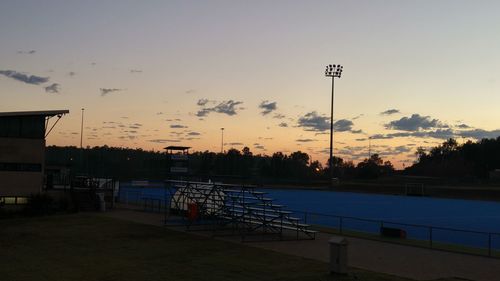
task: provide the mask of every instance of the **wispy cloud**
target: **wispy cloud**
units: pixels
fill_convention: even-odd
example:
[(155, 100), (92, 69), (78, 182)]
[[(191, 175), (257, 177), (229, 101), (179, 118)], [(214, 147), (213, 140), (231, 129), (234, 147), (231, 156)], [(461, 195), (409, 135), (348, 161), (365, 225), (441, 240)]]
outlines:
[(186, 94), (191, 94), (196, 93), (196, 90), (194, 89), (188, 89), (190, 90), (186, 90), (185, 93)]
[(32, 50), (26, 51), (21, 50), (16, 52), (19, 54), (29, 54), (29, 55), (37, 53), (36, 52), (36, 50)]
[(161, 144), (173, 142), (173, 143), (177, 143), (181, 141), (177, 139), (150, 139), (152, 140), (148, 140), (148, 142), (159, 143)]
[(472, 127), (468, 126), (470, 125), (464, 124), (463, 123), (458, 125), (455, 127), (462, 129), (467, 129)]
[(266, 115), (272, 112), (277, 109), (277, 102), (271, 102), (267, 100), (260, 102), (259, 108), (262, 110), (261, 113), (262, 115)]
[(113, 88), (100, 88), (100, 92), (103, 97), (111, 93), (120, 92), (118, 91), (122, 91), (125, 89)]
[(397, 109), (388, 109), (388, 110), (381, 112), (380, 115), (391, 115), (396, 114), (401, 112)]
[[(196, 116), (200, 117), (204, 117), (213, 112), (224, 114), (231, 116), (236, 115), (238, 109), (242, 109), (237, 107), (238, 105), (243, 104), (243, 102), (231, 100), (227, 100), (229, 101), (223, 101), (213, 107), (205, 107), (199, 110), (196, 114)], [(201, 99), (196, 103), (200, 106), (205, 106), (209, 101), (206, 99)]]
[(59, 93), (60, 91), (60, 85), (58, 83), (54, 83), (46, 87), (44, 87), (46, 92), (49, 93)]
[(471, 138), (475, 139), (490, 138), (495, 138), (500, 136), (500, 129), (490, 131), (482, 129), (458, 130), (453, 130), (449, 128), (442, 129), (438, 129), (423, 131), (409, 131), (401, 132), (386, 134), (378, 134), (370, 136), (373, 139), (388, 139), (409, 137), (422, 138), (428, 138), (445, 139), (461, 137)]
[(282, 127), (288, 127), (288, 124), (284, 122), (281, 123), (277, 126)]
[(188, 126), (186, 126), (178, 124), (173, 124), (169, 126), (171, 127), (170, 128), (176, 129), (181, 128), (188, 128)]
[(132, 69), (131, 68), (130, 73), (134, 73), (132, 74), (137, 73), (142, 73), (143, 71), (139, 69)]
[(209, 99), (203, 98), (201, 100), (200, 98), (197, 102), (198, 107), (199, 106), (203, 106), (207, 105), (210, 101)]
[(11, 70), (0, 70), (0, 74), (12, 79), (29, 84), (36, 85), (42, 84), (47, 82), (49, 81), (49, 77), (44, 77), (33, 75), (26, 74), (19, 72)]
[(472, 129), (470, 130), (460, 131), (456, 133), (457, 136), (462, 137), (478, 139), (489, 138), (496, 138), (500, 136), (500, 129), (488, 131), (489, 130), (479, 129)]
[(299, 142), (304, 142), (302, 143), (308, 142), (312, 142), (317, 141), (317, 140), (306, 138), (308, 139), (297, 139), (294, 141)]

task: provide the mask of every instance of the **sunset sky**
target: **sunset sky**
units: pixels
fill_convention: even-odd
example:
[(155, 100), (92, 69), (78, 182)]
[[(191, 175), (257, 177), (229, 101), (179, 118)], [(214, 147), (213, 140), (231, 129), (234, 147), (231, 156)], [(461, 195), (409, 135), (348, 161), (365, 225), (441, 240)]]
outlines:
[(372, 137), (372, 153), (378, 153), (399, 168), (414, 161), (417, 146), (432, 147), (453, 136), (458, 142), (500, 136), (500, 1), (371, 1), (0, 1), (0, 111), (69, 109), (71, 113), (62, 119), (46, 141), (50, 145), (79, 145), (81, 108), (85, 108), (84, 146), (106, 145), (160, 150), (167, 145), (185, 145), (197, 150), (221, 151), (221, 126), (224, 130), (225, 149), (249, 147), (254, 154), (288, 153), (301, 150), (324, 163), (328, 157), (331, 80), (323, 75), (326, 64), (343, 64), (344, 70), (341, 78), (335, 80), (335, 155), (356, 162), (368, 156), (368, 138)]

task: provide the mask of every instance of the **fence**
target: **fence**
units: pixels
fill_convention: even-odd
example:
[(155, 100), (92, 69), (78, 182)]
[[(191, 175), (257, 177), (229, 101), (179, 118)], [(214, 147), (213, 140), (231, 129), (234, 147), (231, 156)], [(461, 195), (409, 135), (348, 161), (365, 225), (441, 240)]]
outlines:
[[(315, 226), (316, 229), (325, 232), (336, 233), (344, 235), (387, 242), (402, 244), (441, 250), (500, 258), (500, 233), (475, 231), (423, 225), (401, 223), (345, 216), (334, 215), (311, 212), (293, 210), (294, 215), (302, 219), (306, 223)], [(390, 228), (399, 229), (405, 232), (405, 238), (394, 238), (381, 236), (381, 228)]]

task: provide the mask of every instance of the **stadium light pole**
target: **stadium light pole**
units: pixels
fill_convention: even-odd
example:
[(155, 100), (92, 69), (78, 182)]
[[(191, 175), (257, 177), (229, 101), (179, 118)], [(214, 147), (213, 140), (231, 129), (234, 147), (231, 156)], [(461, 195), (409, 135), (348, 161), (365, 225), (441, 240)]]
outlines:
[(333, 174), (334, 170), (333, 165), (334, 164), (333, 157), (333, 122), (334, 100), (334, 79), (336, 78), (340, 78), (343, 70), (343, 66), (340, 65), (330, 64), (326, 66), (325, 75), (327, 77), (331, 77), (332, 79), (331, 102), (331, 108), (330, 131), (330, 154), (329, 158), (330, 174), (330, 184), (333, 184)]

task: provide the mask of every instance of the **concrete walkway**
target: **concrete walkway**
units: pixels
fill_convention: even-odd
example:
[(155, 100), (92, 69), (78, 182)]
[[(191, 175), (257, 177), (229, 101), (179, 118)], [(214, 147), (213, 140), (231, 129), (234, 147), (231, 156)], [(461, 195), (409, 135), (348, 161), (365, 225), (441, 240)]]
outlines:
[[(484, 281), (491, 281), (500, 280), (500, 259), (496, 259), (427, 249), (355, 238), (347, 237), (349, 244), (348, 262), (350, 266), (377, 272), (385, 273), (417, 280), (431, 280), (440, 278), (455, 277), (467, 280)], [(246, 243), (246, 245), (262, 248), (321, 261), (328, 262), (329, 258), (328, 240), (335, 235), (319, 233), (314, 240), (266, 242), (256, 242)], [(143, 212), (135, 210), (125, 210), (121, 209), (103, 213), (102, 215), (119, 219), (123, 219), (140, 223), (163, 226), (163, 215)], [(220, 239), (226, 241), (239, 242), (239, 238), (232, 237)], [(182, 227), (173, 229), (183, 231)], [(194, 232), (194, 234), (203, 234), (203, 232)]]

